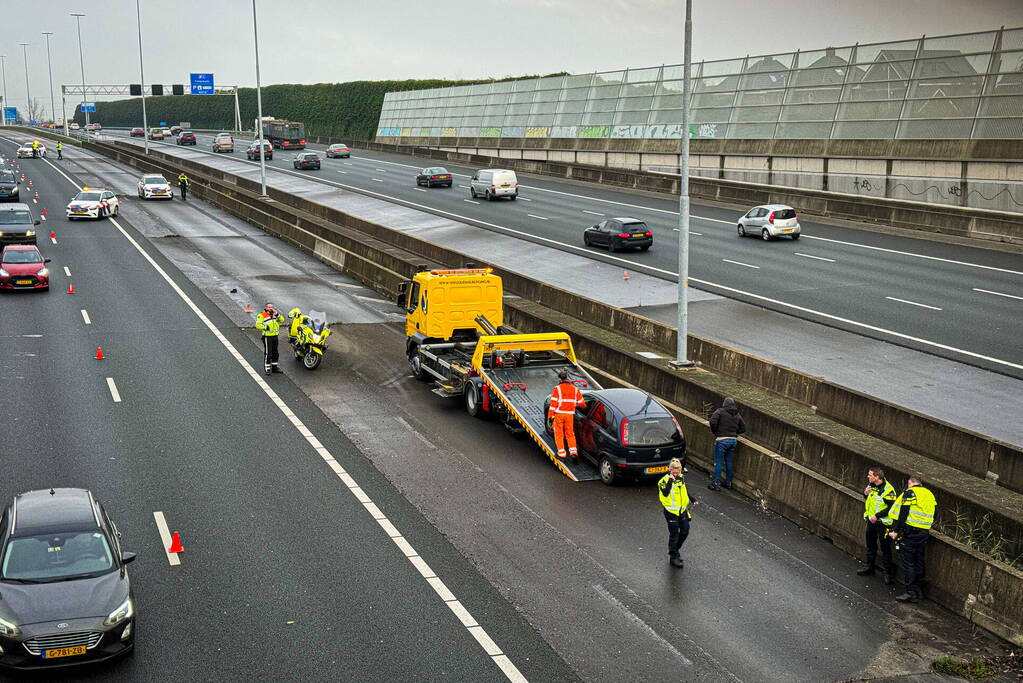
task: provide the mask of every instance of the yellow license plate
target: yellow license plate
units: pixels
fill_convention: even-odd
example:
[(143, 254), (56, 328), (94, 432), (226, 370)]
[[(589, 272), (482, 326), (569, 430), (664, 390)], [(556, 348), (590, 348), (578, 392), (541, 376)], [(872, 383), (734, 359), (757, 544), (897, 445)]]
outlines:
[(81, 645), (79, 646), (62, 648), (50, 649), (44, 651), (44, 658), (48, 659), (86, 654), (87, 649), (85, 645)]
[(502, 188), (506, 188), (510, 187), (510, 184), (502, 184), (501, 186)]
[(786, 233), (792, 233), (793, 231), (793, 229), (784, 229), (783, 232)]
[(635, 233), (631, 235), (638, 238), (641, 237), (645, 237), (645, 234), (643, 233)]
[(21, 285), (30, 285), (32, 284), (32, 280), (18, 280), (17, 279), (16, 284)]
[(87, 215), (88, 212), (86, 211), (79, 211), (78, 210), (71, 212), (75, 215)]
[(668, 466), (660, 466), (656, 467), (649, 467), (645, 468), (645, 473), (650, 474), (663, 473), (668, 471)]

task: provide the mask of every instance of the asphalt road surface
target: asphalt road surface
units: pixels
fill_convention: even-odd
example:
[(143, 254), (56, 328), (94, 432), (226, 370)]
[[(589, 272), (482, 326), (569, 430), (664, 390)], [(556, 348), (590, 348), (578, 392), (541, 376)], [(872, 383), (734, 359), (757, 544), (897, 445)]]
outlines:
[[(22, 398), (1, 428), (9, 452), (33, 454), (6, 462), (0, 495), (57, 484), (88, 486), (105, 502), (140, 558), (133, 567), (140, 612), (138, 652), (131, 659), (91, 676), (96, 679), (229, 680), (242, 673), (255, 680), (503, 680), (502, 670), (340, 478), (242, 364), (258, 367), (259, 354), (244, 304), (274, 299), (279, 306), (326, 309), (335, 333), (321, 369), (309, 373), (285, 358), (285, 374), (268, 378), (274, 392), (388, 518), (527, 680), (833, 680), (865, 675), (924, 672), (939, 653), (998, 649), (934, 605), (900, 606), (878, 581), (856, 577), (854, 559), (732, 493), (707, 493), (700, 473), (689, 474), (696, 516), (681, 573), (666, 564), (664, 523), (650, 485), (571, 484), (526, 441), (515, 439), (497, 424), (470, 419), (458, 403), (441, 400), (407, 374), (397, 316), (380, 296), (246, 224), (198, 201), (144, 202), (134, 201), (135, 172), (75, 149), (60, 168), (81, 184), (112, 189), (128, 198), (118, 222), (243, 358), (241, 363), (112, 221), (68, 223), (60, 218), (71, 185), (44, 162), (26, 162), (58, 240), (41, 244), (56, 275), (52, 293), (3, 297), (0, 370)], [(180, 567), (169, 566), (151, 515), (159, 509), (182, 535), (186, 549)], [(77, 294), (62, 294), (68, 266)], [(107, 378), (115, 380), (122, 401), (114, 404)], [(101, 344), (108, 360), (92, 360)]]
[[(776, 310), (910, 346), (1023, 378), (1023, 348), (1014, 341), (1023, 333), (1023, 255), (982, 248), (865, 231), (802, 219), (803, 237), (797, 242), (784, 238), (770, 243), (736, 236), (736, 210), (694, 204), (691, 231), (690, 275), (693, 286)], [(467, 183), (472, 169), (453, 165), (454, 188), (417, 188), (412, 158), (355, 149), (352, 159), (323, 159), (322, 168), (300, 173), (495, 229), (509, 230), (567, 249), (667, 279), (677, 279), (677, 202), (545, 178), (523, 178), (519, 202), (470, 199)], [(655, 245), (647, 252), (609, 254), (606, 249), (582, 247), (582, 230), (604, 218), (624, 215), (645, 220), (655, 233)], [(293, 152), (275, 151), (270, 167), (292, 169)], [(197, 150), (211, 151), (212, 137), (198, 134)], [(248, 141), (239, 137), (233, 156), (243, 158)], [(149, 144), (174, 146), (174, 142), (153, 141)], [(308, 149), (322, 152), (323, 146), (312, 145)], [(125, 136), (125, 131), (106, 133)]]
[[(0, 495), (5, 504), (19, 491), (75, 485), (93, 490), (123, 531), (126, 548), (140, 553), (131, 569), (138, 599), (138, 652), (97, 674), (97, 680), (235, 680), (242, 674), (252, 680), (503, 680), (572, 680), (573, 673), (500, 594), (419, 514), (300, 390), (284, 376), (264, 377), (249, 332), (239, 329), (135, 230), (126, 210), (118, 219), (69, 223), (62, 211), (77, 185), (98, 184), (87, 173), (64, 176), (49, 159), (19, 163), (41, 198), (32, 208), (49, 211), (42, 233), (57, 232), (56, 240), (39, 239), (54, 276), (50, 293), (17, 293), (1, 297), (0, 371), (8, 401), (0, 431), (5, 460)], [(158, 510), (182, 536), (186, 550), (178, 567), (170, 564), (153, 517)], [(9, 157), (15, 146), (2, 138), (0, 153)], [(107, 359), (93, 359), (99, 346)]]

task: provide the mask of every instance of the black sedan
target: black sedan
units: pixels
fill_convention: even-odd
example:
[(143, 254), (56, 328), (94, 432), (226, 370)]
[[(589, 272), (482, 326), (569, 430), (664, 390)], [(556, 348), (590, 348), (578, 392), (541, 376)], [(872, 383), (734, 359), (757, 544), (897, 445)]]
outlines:
[(321, 160), (317, 152), (304, 152), (299, 154), (294, 158), (293, 165), (295, 169), (303, 170), (310, 169), (319, 170), (321, 167)]
[(453, 176), (445, 168), (439, 167), (423, 168), (416, 177), (416, 182), (417, 186), (424, 185), (429, 188), (435, 186), (448, 187), (452, 187), (453, 181)]
[(121, 550), (120, 535), (104, 509), (86, 489), (66, 488), (32, 491), (18, 495), (4, 511), (0, 524), (2, 547), (0, 571), (0, 648), (0, 668), (42, 670), (113, 659), (134, 650), (135, 605), (126, 565), (135, 559), (135, 554)]
[(667, 473), (670, 460), (677, 457), (684, 462), (686, 454), (686, 441), (681, 428), (671, 413), (651, 396), (639, 390), (623, 388), (614, 388), (584, 392), (585, 407), (575, 412), (575, 433), (580, 455), (596, 465), (603, 483), (611, 485), (625, 478), (659, 478)]
[(190, 145), (195, 146), (197, 143), (197, 139), (194, 133), (190, 131), (182, 131), (178, 136), (176, 140), (176, 145)]
[(596, 225), (591, 226), (584, 231), (583, 239), (585, 246), (605, 246), (612, 252), (628, 249), (638, 248), (644, 251), (648, 250), (653, 242), (653, 233), (643, 221), (634, 218), (620, 217), (605, 220)]

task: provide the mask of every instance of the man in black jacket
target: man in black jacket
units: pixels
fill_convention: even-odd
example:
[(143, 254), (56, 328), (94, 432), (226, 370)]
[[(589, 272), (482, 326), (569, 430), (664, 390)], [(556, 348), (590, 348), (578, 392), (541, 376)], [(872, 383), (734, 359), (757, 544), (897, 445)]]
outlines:
[[(745, 424), (736, 406), (734, 398), (728, 397), (724, 399), (722, 407), (717, 409), (710, 418), (709, 423), (710, 428), (715, 437), (714, 454), (715, 466), (713, 478), (708, 487), (712, 490), (719, 490), (722, 486), (730, 489), (733, 475), (733, 457), (737, 442), (737, 436), (745, 432)], [(721, 478), (723, 467), (725, 471), (725, 479)]]

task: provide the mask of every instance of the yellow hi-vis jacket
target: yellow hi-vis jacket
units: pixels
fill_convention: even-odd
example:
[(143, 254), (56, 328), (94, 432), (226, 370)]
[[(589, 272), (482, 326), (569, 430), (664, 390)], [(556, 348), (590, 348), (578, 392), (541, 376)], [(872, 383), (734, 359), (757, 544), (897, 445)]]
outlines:
[(877, 517), (881, 517), (880, 522), (887, 524), (886, 517), (882, 517), (881, 513), (891, 506), (897, 498), (897, 494), (891, 483), (885, 480), (882, 486), (878, 487), (871, 485), (871, 490), (865, 499), (864, 519), (868, 521), (871, 516)]
[(908, 526), (924, 530), (928, 530), (933, 526), (936, 509), (936, 499), (932, 492), (922, 486), (914, 486), (909, 488), (898, 497), (892, 507), (886, 519), (886, 523), (891, 524), (898, 521), (904, 505), (910, 508), (905, 522)]
[(660, 501), (665, 510), (671, 514), (680, 515), (684, 512), (691, 517), (691, 513), (688, 510), (690, 500), (685, 482), (681, 476), (677, 479), (673, 481), (669, 474), (665, 474), (658, 482), (658, 490)]
[(285, 323), (284, 316), (279, 313), (275, 316), (270, 316), (265, 310), (257, 316), (255, 325), (257, 329), (261, 330), (263, 336), (277, 336), (280, 330), (280, 326)]

